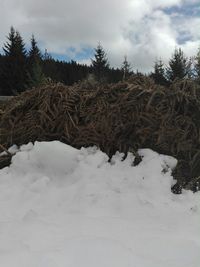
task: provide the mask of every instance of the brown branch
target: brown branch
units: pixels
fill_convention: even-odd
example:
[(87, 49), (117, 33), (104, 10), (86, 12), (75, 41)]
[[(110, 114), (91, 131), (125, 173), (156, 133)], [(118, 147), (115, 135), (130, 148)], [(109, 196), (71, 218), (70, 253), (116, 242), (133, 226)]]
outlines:
[(4, 146), (0, 144), (0, 148), (5, 152), (11, 157), (12, 157), (12, 155)]

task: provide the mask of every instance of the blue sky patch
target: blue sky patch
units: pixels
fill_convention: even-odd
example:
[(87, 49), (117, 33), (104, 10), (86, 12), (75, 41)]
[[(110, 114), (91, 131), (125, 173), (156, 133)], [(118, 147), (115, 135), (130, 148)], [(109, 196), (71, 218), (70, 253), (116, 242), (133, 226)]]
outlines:
[(189, 3), (181, 6), (177, 6), (163, 9), (164, 12), (169, 15), (178, 14), (176, 15), (182, 16), (180, 15), (187, 17), (187, 16), (189, 17), (198, 16), (196, 17), (200, 16), (200, 4), (198, 3)]

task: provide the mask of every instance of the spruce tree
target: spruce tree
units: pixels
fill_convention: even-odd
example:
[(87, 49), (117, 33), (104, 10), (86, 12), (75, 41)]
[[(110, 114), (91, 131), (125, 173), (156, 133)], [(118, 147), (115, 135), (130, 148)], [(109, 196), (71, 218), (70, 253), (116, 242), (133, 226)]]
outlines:
[(154, 72), (149, 76), (154, 80), (156, 84), (159, 84), (163, 86), (167, 86), (168, 84), (166, 77), (166, 75), (164, 65), (161, 59), (160, 60), (155, 62), (154, 67)]
[(37, 42), (35, 39), (34, 35), (32, 35), (31, 40), (31, 47), (28, 54), (28, 60), (30, 64), (32, 64), (36, 62), (37, 61), (41, 61), (41, 53), (38, 47)]
[(197, 55), (195, 59), (195, 63), (194, 67), (196, 80), (199, 85), (200, 83), (200, 47), (199, 47)]
[(92, 66), (95, 77), (98, 82), (105, 82), (107, 77), (107, 73), (109, 69), (109, 65), (107, 57), (105, 52), (103, 48), (100, 43), (99, 43), (96, 49), (95, 50), (95, 56), (94, 54), (95, 59), (93, 60), (92, 61)]
[(14, 28), (12, 27), (11, 26), (10, 32), (7, 38), (8, 40), (4, 45), (3, 50), (5, 54), (5, 56), (15, 56), (16, 52), (16, 33)]
[(41, 61), (41, 53), (37, 45), (34, 35), (32, 35), (31, 42), (31, 46), (30, 50), (28, 54), (28, 78), (27, 87), (31, 88), (32, 87), (37, 87), (42, 84), (45, 80), (45, 77), (42, 70)]
[(2, 75), (3, 61), (3, 57), (0, 52), (0, 95), (4, 95), (2, 81)]
[(27, 79), (26, 60), (26, 54), (25, 45), (23, 40), (19, 32), (15, 31), (13, 27), (12, 26), (9, 34), (7, 38), (8, 40), (5, 45), (4, 44), (3, 50), (5, 54), (5, 63), (2, 70), (2, 76), (4, 91), (6, 91), (6, 94), (9, 95), (15, 94), (24, 91)]
[(124, 80), (130, 76), (131, 72), (131, 66), (127, 59), (127, 57), (125, 54), (124, 59), (124, 60), (122, 64), (122, 69), (121, 67), (123, 74), (123, 80)]
[(167, 76), (169, 81), (171, 82), (177, 79), (189, 78), (191, 74), (191, 61), (186, 57), (180, 47), (179, 49), (175, 49), (174, 53), (172, 56), (172, 57), (169, 62), (169, 66), (167, 69)]
[(27, 88), (37, 87), (45, 83), (46, 79), (44, 74), (42, 70), (41, 64), (37, 61), (32, 65), (32, 68), (30, 72), (28, 72)]

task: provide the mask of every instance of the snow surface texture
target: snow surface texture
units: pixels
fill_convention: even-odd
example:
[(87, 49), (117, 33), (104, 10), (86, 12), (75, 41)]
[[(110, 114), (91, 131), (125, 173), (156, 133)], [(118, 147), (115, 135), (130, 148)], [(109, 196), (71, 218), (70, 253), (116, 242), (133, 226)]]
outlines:
[[(0, 266), (5, 267), (200, 267), (200, 193), (193, 193), (185, 190), (182, 195), (173, 195), (169, 189), (174, 182), (171, 175), (171, 168), (176, 165), (176, 160), (171, 157), (160, 155), (148, 149), (138, 151), (144, 158), (138, 166), (132, 166), (134, 156), (129, 154), (126, 160), (122, 161), (122, 155), (117, 153), (109, 164), (107, 156), (99, 150), (92, 148), (78, 150), (59, 142), (36, 142), (34, 146), (30, 144), (22, 146), (13, 158), (11, 166), (0, 170)], [(16, 151), (16, 146), (10, 150)]]

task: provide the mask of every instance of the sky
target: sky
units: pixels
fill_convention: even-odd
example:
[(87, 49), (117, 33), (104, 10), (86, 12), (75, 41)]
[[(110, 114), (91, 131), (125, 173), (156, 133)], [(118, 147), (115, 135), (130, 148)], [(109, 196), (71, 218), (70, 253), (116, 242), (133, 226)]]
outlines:
[(55, 58), (68, 61), (72, 59), (81, 63), (90, 64), (96, 45), (100, 42), (106, 52), (111, 66), (116, 67), (120, 67), (126, 54), (128, 60), (131, 64), (133, 70), (138, 70), (144, 72), (148, 72), (152, 70), (155, 60), (162, 59), (166, 65), (175, 48), (181, 47), (188, 57), (194, 56), (197, 52), (200, 42), (200, 0), (89, 0), (55, 0), (0, 0), (0, 52), (5, 41), (10, 29), (11, 25), (20, 32), (26, 43), (29, 44), (31, 35), (34, 34), (43, 53), (45, 49)]

